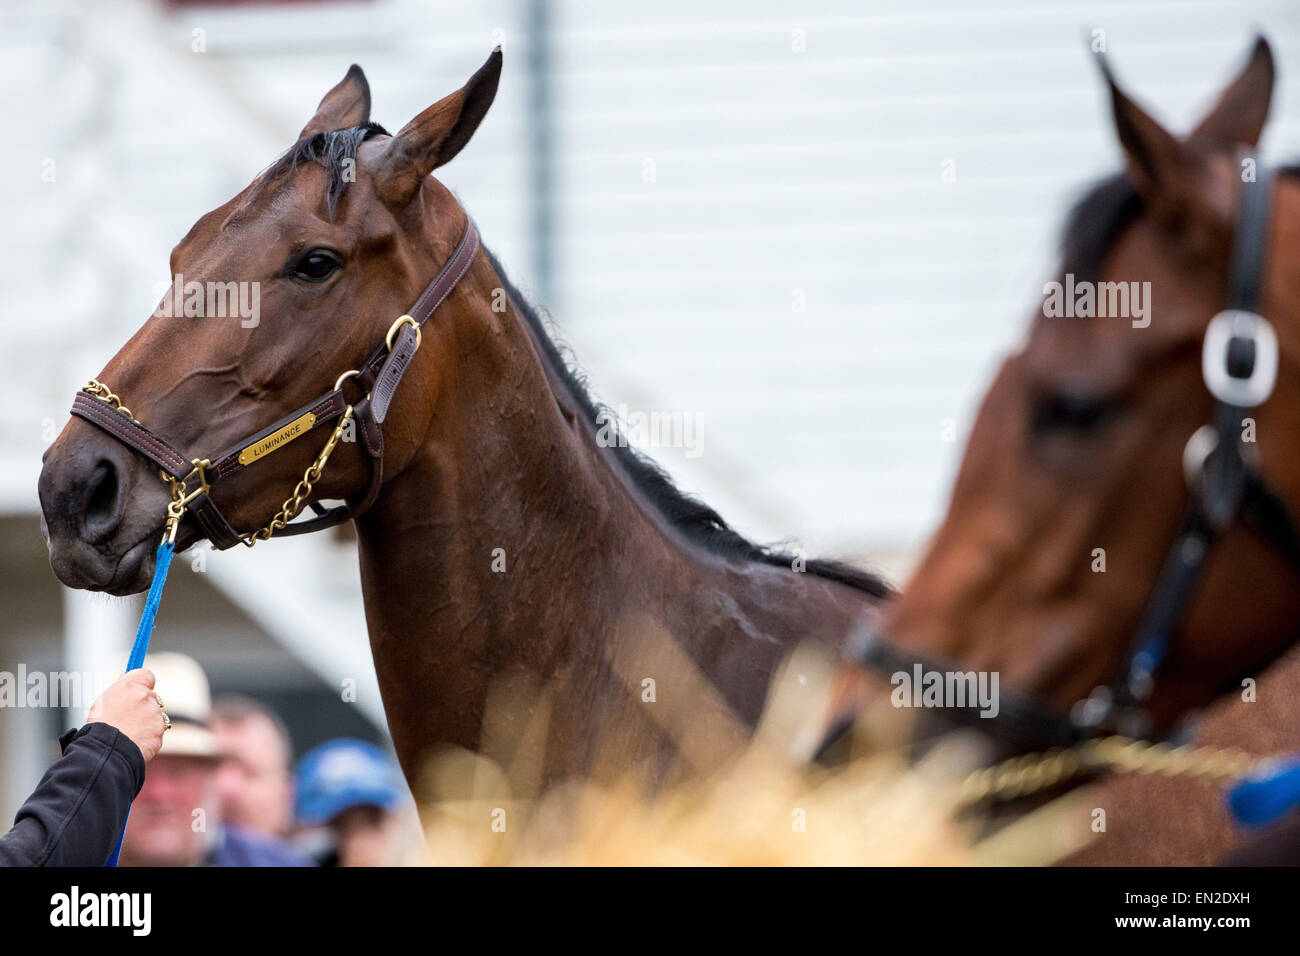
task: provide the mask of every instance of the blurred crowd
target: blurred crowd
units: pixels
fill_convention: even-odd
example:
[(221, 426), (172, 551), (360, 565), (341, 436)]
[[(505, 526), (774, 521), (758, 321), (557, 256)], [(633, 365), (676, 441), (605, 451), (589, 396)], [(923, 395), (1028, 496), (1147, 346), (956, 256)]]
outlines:
[(324, 743), (304, 754), (294, 767), (292, 742), (284, 722), (265, 704), (247, 696), (211, 696), (208, 679), (198, 662), (180, 653), (157, 653), (146, 660), (173, 724), (147, 769), (144, 784), (132, 805), (120, 861), (121, 866), (381, 866), (415, 862), (419, 828), (397, 764), (384, 750), (364, 740), (341, 738)]

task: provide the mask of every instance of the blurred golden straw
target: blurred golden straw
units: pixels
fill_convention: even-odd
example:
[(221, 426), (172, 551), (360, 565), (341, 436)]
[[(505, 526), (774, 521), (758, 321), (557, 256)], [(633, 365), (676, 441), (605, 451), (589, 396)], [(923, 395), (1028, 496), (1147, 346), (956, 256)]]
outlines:
[[(752, 737), (666, 631), (638, 619), (618, 631), (607, 661), (633, 694), (640, 694), (642, 677), (653, 675), (661, 694), (648, 707), (654, 724), (671, 735), (679, 754), (667, 774), (655, 776), (648, 767), (619, 765), (628, 741), (626, 728), (611, 728), (602, 738), (592, 775), (538, 790), (550, 710), (549, 690), (520, 680), (501, 685), (492, 696), (484, 724), (483, 755), (460, 750), (438, 754), (428, 764), (417, 788), (429, 862), (436, 865), (926, 865), (1047, 864), (1078, 848), (1087, 837), (1085, 797), (1075, 796), (1052, 803), (979, 841), (987, 822), (971, 815), (956, 817), (957, 786), (975, 760), (974, 751), (960, 736), (932, 750), (923, 761), (909, 765), (900, 747), (857, 754), (838, 767), (808, 767), (792, 757), (791, 745), (829, 685), (830, 663), (824, 652), (800, 649), (789, 659), (774, 683), (760, 726)], [(874, 727), (868, 738), (878, 745), (881, 736)]]

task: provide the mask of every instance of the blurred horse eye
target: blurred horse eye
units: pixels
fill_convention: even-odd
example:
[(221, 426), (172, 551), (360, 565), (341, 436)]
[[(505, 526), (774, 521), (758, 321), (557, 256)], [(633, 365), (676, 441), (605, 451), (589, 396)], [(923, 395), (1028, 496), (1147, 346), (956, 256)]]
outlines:
[(298, 278), (314, 282), (321, 282), (328, 278), (341, 267), (341, 262), (331, 253), (321, 250), (314, 250), (290, 265), (288, 273)]
[(1031, 429), (1036, 436), (1065, 432), (1082, 433), (1092, 430), (1108, 418), (1115, 411), (1116, 403), (1105, 396), (1073, 391), (1053, 391), (1040, 396), (1032, 408)]

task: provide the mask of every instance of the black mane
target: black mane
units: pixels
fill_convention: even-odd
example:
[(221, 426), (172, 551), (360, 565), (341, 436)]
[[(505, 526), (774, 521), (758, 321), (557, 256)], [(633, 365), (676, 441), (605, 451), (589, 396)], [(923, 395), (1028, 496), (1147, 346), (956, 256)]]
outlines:
[[(1123, 172), (1106, 177), (1094, 184), (1074, 205), (1067, 217), (1061, 240), (1063, 273), (1073, 274), (1077, 281), (1096, 281), (1100, 276), (1103, 262), (1125, 229), (1140, 217), (1146, 206), (1133, 183)], [(1276, 168), (1279, 175), (1300, 176), (1300, 164), (1289, 164)]]
[[(642, 494), (688, 540), (728, 559), (747, 560), (792, 569), (797, 556), (777, 548), (753, 543), (734, 530), (714, 509), (698, 499), (681, 491), (657, 463), (627, 443), (617, 442), (608, 448)], [(616, 427), (617, 419), (609, 409), (592, 398), (584, 376), (574, 366), (548, 327), (554, 323), (545, 320), (509, 280), (497, 258), (485, 248), (485, 252), (512, 301), (531, 329), (547, 361), (595, 428), (605, 421)], [(892, 588), (878, 576), (839, 561), (809, 558), (805, 563), (806, 572), (856, 588), (878, 598), (892, 596)]]
[(1076, 281), (1097, 281), (1100, 276), (1103, 262), (1123, 231), (1142, 214), (1144, 203), (1135, 186), (1125, 174), (1119, 173), (1105, 178), (1091, 187), (1073, 207), (1067, 217), (1062, 237), (1062, 273), (1075, 275)]

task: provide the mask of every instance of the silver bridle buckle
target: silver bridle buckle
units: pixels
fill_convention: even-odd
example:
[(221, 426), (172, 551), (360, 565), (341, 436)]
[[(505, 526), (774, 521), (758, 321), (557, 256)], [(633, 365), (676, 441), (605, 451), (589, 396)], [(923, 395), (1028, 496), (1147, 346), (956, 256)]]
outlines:
[[(1278, 366), (1278, 346), (1276, 332), (1268, 321), (1254, 312), (1226, 309), (1211, 320), (1205, 333), (1202, 358), (1203, 377), (1208, 390), (1219, 401), (1232, 406), (1250, 408), (1260, 405), (1271, 395), (1276, 381)], [(1235, 339), (1243, 339), (1253, 343), (1254, 353), (1250, 375), (1243, 377), (1234, 375), (1229, 367), (1231, 347)]]

